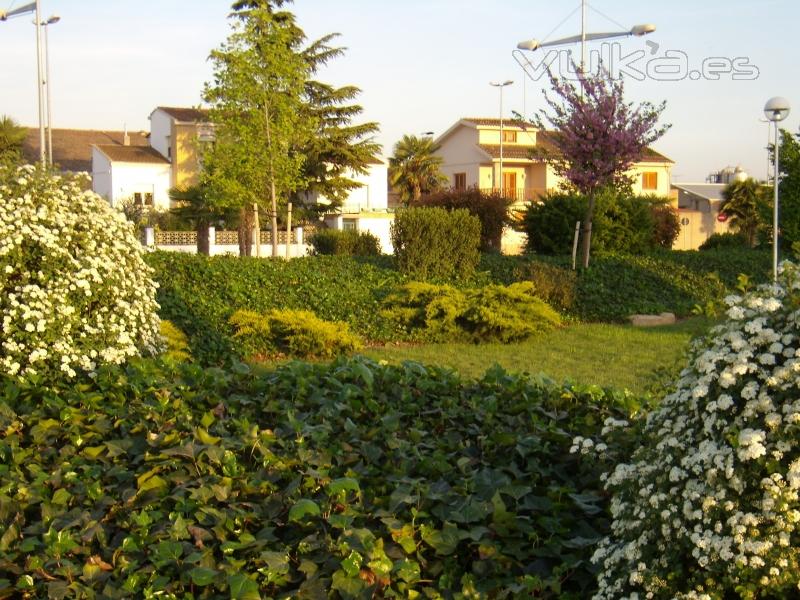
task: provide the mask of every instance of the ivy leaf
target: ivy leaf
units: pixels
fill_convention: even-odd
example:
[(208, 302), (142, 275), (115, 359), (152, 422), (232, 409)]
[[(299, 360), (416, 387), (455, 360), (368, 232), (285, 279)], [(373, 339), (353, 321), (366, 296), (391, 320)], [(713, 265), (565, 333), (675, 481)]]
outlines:
[(289, 522), (297, 522), (308, 516), (317, 516), (321, 514), (321, 511), (318, 505), (313, 501), (309, 499), (302, 499), (293, 505), (289, 512)]
[(341, 563), (342, 570), (350, 577), (357, 577), (360, 571), (363, 558), (358, 552), (352, 551), (348, 557), (344, 560)]
[(213, 582), (217, 575), (217, 571), (208, 568), (200, 567), (195, 567), (188, 572), (193, 584), (200, 586), (206, 586)]
[(257, 583), (242, 573), (228, 576), (228, 582), (230, 590), (230, 600), (262, 600)]
[(358, 481), (352, 478), (345, 477), (333, 480), (328, 486), (329, 495), (335, 495), (341, 492), (348, 491), (352, 491), (358, 493), (360, 492), (360, 487)]

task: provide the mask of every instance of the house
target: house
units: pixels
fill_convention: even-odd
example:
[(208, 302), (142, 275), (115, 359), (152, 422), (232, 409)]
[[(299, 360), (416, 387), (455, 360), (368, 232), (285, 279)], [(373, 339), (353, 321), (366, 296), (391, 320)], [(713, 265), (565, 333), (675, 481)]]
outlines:
[[(455, 190), (475, 187), (488, 192), (501, 190), (515, 199), (517, 209), (523, 208), (526, 203), (538, 200), (547, 192), (559, 189), (563, 183), (551, 164), (541, 158), (535, 157), (535, 151), (555, 152), (552, 132), (537, 129), (528, 123), (518, 120), (502, 120), (502, 132), (499, 118), (462, 118), (436, 139), (437, 153), (443, 161), (441, 170)], [(633, 193), (669, 197), (672, 160), (649, 148), (631, 170)], [(525, 235), (508, 229), (504, 233), (501, 247), (504, 253), (517, 253), (524, 247)], [(502, 175), (501, 170), (501, 145), (502, 149)]]
[(127, 143), (127, 136), (121, 144), (93, 144), (92, 149), (92, 168), (93, 190), (107, 199), (113, 207), (129, 199), (136, 204), (165, 211), (170, 208), (169, 188), (194, 185), (198, 180), (200, 170), (198, 145), (213, 135), (206, 110), (192, 108), (156, 107), (149, 116), (151, 128), (147, 146), (135, 146)]
[(679, 216), (681, 228), (678, 238), (674, 244), (672, 249), (683, 250), (689, 250), (696, 249), (706, 241), (712, 234), (729, 232), (729, 225), (724, 215), (720, 215), (720, 206), (723, 200), (722, 193), (727, 183), (672, 183), (672, 190), (677, 193)]
[[(374, 157), (366, 167), (367, 172), (362, 174), (351, 171), (345, 173), (346, 177), (361, 185), (351, 191), (340, 207), (323, 215), (323, 221), (329, 229), (352, 230), (370, 233), (379, 239), (383, 253), (393, 253), (393, 248), (390, 235), (390, 227), (394, 216), (388, 205), (388, 164), (380, 158)], [(322, 196), (308, 195), (307, 203), (331, 204), (330, 200)]]
[[(500, 170), (501, 128), (499, 118), (462, 118), (436, 139), (436, 144), (440, 147), (437, 153), (443, 160), (442, 170), (454, 188), (466, 188), (474, 186), (487, 191), (504, 189), (520, 203), (539, 199), (545, 192), (558, 189), (563, 181), (546, 161), (532, 156), (534, 150), (555, 151), (552, 132), (539, 130), (527, 123), (517, 120), (503, 120), (502, 143), (503, 159), (502, 176)], [(669, 196), (671, 171), (674, 161), (649, 148), (631, 170), (634, 194), (651, 194), (664, 197)]]

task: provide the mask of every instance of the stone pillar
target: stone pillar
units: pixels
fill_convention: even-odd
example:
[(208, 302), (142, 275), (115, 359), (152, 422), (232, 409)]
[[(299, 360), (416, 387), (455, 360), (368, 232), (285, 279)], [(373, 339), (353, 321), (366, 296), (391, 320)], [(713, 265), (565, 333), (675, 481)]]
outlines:
[(155, 247), (155, 232), (153, 227), (144, 227), (144, 245), (147, 247)]

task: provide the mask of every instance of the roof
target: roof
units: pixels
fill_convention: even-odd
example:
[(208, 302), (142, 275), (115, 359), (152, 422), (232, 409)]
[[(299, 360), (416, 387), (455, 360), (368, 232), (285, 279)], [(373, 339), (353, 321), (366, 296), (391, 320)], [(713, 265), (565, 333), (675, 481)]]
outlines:
[(112, 162), (120, 162), (150, 164), (169, 164), (169, 161), (153, 148), (149, 146), (140, 146), (106, 145), (99, 144), (95, 147), (108, 157)]
[[(500, 118), (487, 118), (479, 117), (477, 118), (469, 117), (460, 118), (460, 122), (468, 122), (480, 127), (500, 127)], [(518, 127), (524, 129), (536, 129), (536, 127), (531, 123), (518, 119), (503, 119), (503, 127)]]
[(154, 110), (161, 110), (180, 122), (204, 122), (209, 120), (209, 111), (205, 109), (178, 107), (169, 107), (159, 106)]
[(679, 190), (684, 191), (707, 200), (714, 201), (723, 201), (722, 192), (727, 184), (701, 183), (673, 183), (672, 187)]
[[(53, 151), (53, 163), (65, 171), (80, 172), (78, 171), (92, 172), (92, 146), (99, 144), (123, 144), (124, 131), (116, 131), (64, 129), (52, 129)], [(34, 163), (40, 160), (39, 128), (28, 128), (27, 136), (23, 143), (23, 157), (29, 162)], [(147, 132), (129, 132), (130, 145), (135, 146), (149, 146)]]

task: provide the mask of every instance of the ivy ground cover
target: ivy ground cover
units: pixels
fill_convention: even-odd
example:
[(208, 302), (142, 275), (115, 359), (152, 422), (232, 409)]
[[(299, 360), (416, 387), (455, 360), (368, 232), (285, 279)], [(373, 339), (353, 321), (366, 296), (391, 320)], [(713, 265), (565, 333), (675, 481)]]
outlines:
[(240, 363), (225, 371), (139, 359), (124, 367), (102, 367), (92, 381), (51, 389), (0, 379), (0, 598), (368, 598), (589, 597), (596, 578), (589, 559), (595, 543), (609, 530), (599, 478), (601, 467), (569, 453), (574, 436), (596, 436), (607, 419), (624, 420), (633, 406), (630, 398), (591, 388), (559, 387), (494, 370), (478, 381), (461, 380), (451, 373), (414, 364), (383, 366), (360, 358), (324, 366), (295, 363), (259, 374)]

